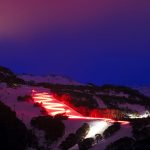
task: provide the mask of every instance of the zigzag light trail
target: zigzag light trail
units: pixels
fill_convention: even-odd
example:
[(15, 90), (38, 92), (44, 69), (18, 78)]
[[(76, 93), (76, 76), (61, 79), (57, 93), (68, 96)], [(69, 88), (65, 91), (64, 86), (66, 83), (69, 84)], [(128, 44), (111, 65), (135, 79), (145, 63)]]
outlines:
[[(116, 122), (115, 120), (108, 118), (100, 118), (90, 117), (86, 117), (77, 112), (68, 106), (66, 104), (62, 103), (58, 100), (48, 93), (44, 92), (38, 93), (33, 90), (32, 96), (34, 100), (35, 103), (39, 103), (40, 104), (45, 108), (49, 115), (54, 116), (58, 114), (62, 114), (65, 113), (68, 117), (70, 119), (75, 119), (92, 120), (101, 120), (111, 122)], [(122, 124), (128, 124), (128, 122), (126, 121), (116, 121), (119, 122)]]

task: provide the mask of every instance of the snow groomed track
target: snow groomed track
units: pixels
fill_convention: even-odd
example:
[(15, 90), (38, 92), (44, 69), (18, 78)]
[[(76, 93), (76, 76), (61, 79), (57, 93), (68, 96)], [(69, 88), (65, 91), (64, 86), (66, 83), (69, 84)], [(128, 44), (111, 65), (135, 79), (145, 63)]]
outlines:
[[(67, 105), (61, 102), (48, 93), (46, 92), (39, 92), (39, 93), (33, 90), (32, 94), (33, 100), (34, 98), (34, 103), (38, 103), (42, 105), (42, 107), (44, 107), (48, 113), (49, 115), (54, 116), (58, 114), (63, 114), (63, 113), (67, 115), (69, 119), (75, 119), (92, 120), (101, 120), (111, 122), (116, 122), (115, 120), (108, 118), (100, 118), (90, 117), (86, 117), (77, 112)], [(119, 122), (122, 124), (127, 124), (130, 122), (124, 121), (116, 121)]]

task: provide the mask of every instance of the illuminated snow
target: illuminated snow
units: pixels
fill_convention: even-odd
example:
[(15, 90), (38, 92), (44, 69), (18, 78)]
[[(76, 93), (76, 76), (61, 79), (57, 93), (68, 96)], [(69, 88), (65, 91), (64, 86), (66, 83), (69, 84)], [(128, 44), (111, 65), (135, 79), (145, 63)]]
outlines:
[(135, 114), (128, 114), (129, 118), (133, 119), (136, 118), (145, 118), (150, 117), (150, 112), (148, 111), (146, 111), (142, 114), (137, 115)]
[[(108, 118), (100, 118), (90, 117), (86, 117), (82, 115), (67, 105), (61, 102), (55, 98), (50, 94), (45, 92), (39, 93), (33, 90), (32, 89), (33, 94), (32, 92), (32, 96), (33, 98), (35, 103), (39, 103), (40, 104), (45, 108), (49, 115), (54, 116), (58, 114), (65, 114), (71, 119), (77, 119), (92, 120), (96, 120), (112, 122), (116, 122), (115, 120)], [(119, 122), (122, 124), (128, 124), (128, 122), (126, 121), (118, 121)]]
[(90, 131), (89, 131), (87, 136), (86, 137), (86, 138), (95, 137), (96, 134), (102, 134), (104, 131), (105, 130), (109, 127), (107, 126), (111, 126), (109, 125), (111, 124), (105, 121), (94, 121), (90, 123), (89, 122), (90, 127)]
[(33, 93), (34, 102), (37, 103), (41, 104), (46, 110), (50, 116), (51, 115), (54, 116), (58, 114), (62, 114), (64, 113), (68, 116), (76, 116), (81, 117), (83, 116), (68, 106), (63, 103), (62, 103), (56, 99), (51, 95), (50, 94), (45, 92), (41, 93), (36, 93), (34, 90)]

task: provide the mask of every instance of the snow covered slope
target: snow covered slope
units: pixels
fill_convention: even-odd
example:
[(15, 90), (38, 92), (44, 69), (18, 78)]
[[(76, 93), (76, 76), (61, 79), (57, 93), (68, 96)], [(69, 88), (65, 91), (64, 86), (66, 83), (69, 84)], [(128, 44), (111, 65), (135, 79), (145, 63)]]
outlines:
[[(4, 83), (3, 86), (4, 87), (3, 89), (1, 85), (0, 92), (0, 98), (2, 102), (8, 106), (14, 111), (16, 112), (18, 118), (22, 120), (26, 125), (28, 127), (30, 127), (30, 122), (33, 117), (37, 116), (42, 115), (41, 110), (39, 107), (35, 107), (34, 108), (33, 103), (24, 101), (22, 102), (20, 102), (17, 100), (19, 95), (20, 96), (31, 95), (32, 93), (32, 89), (37, 89), (36, 87), (21, 86), (18, 88), (12, 88), (4, 86)], [(38, 88), (39, 91), (49, 91), (46, 89), (42, 88)]]
[[(40, 92), (46, 93), (50, 93), (50, 91), (51, 90), (40, 87), (34, 87), (23, 85), (18, 86), (20, 87), (14, 88), (8, 87), (3, 83), (2, 82), (0, 89), (0, 98), (2, 101), (4, 103), (16, 112), (17, 117), (22, 120), (29, 129), (31, 128), (30, 122), (33, 117), (40, 116), (42, 115), (40, 107), (34, 107), (33, 103), (32, 102), (22, 101), (21, 102), (17, 100), (19, 96), (32, 95), (33, 90)], [(94, 120), (75, 119), (71, 120), (68, 120), (64, 121), (64, 123), (66, 127), (66, 129), (64, 137), (58, 141), (57, 141), (51, 145), (52, 149), (58, 150), (60, 148), (58, 148), (60, 144), (69, 134), (74, 133), (75, 133), (77, 129), (81, 127), (82, 124), (86, 122), (87, 123), (91, 126), (91, 131), (87, 136), (87, 138), (94, 138), (95, 134), (102, 134), (106, 128), (110, 125), (110, 123), (102, 120), (100, 121)], [(131, 136), (131, 131), (130, 133), (131, 128), (126, 125), (122, 125), (122, 128), (118, 134), (117, 134), (114, 139), (114, 136), (107, 141), (100, 142), (97, 146), (93, 147), (93, 150), (96, 149), (98, 149), (99, 145), (101, 148), (101, 150), (105, 150), (104, 149), (110, 142), (120, 138), (122, 136), (121, 133), (125, 133), (126, 136)], [(40, 131), (36, 130), (37, 134), (36, 134), (40, 141), (44, 141), (43, 139), (41, 140), (41, 135), (43, 135)], [(76, 144), (75, 146), (70, 149), (78, 150), (78, 146)], [(46, 98), (42, 96), (41, 100), (42, 102), (42, 98)], [(128, 132), (125, 131), (128, 130)]]
[(63, 76), (57, 75), (53, 75), (41, 76), (27, 75), (19, 75), (18, 77), (26, 81), (33, 81), (37, 83), (44, 82), (55, 84), (60, 84), (75, 85), (82, 85), (82, 84), (71, 79)]
[[(2, 102), (8, 106), (14, 111), (15, 111), (18, 118), (23, 121), (28, 129), (30, 129), (32, 128), (30, 124), (31, 119), (34, 117), (40, 116), (42, 115), (40, 107), (34, 107), (32, 101), (18, 101), (18, 98), (19, 96), (32, 95), (33, 90), (40, 92), (46, 93), (50, 93), (50, 90), (48, 89), (37, 87), (23, 86), (25, 85), (15, 88), (13, 88), (7, 87), (3, 82), (0, 87), (0, 98)], [(80, 128), (83, 123), (89, 123), (89, 125), (93, 126), (93, 122), (94, 123), (98, 122), (95, 120), (74, 119), (72, 120), (68, 120), (64, 121), (64, 123), (66, 127), (66, 129), (64, 137), (58, 141), (52, 144), (52, 148), (56, 150), (60, 149), (58, 148), (60, 144), (70, 133), (74, 133), (78, 128)], [(109, 125), (110, 124), (105, 121), (101, 121), (103, 125), (105, 122), (105, 126), (103, 126), (103, 129), (99, 129), (96, 133), (103, 133), (104, 129), (106, 129)], [(46, 141), (42, 139), (41, 140), (41, 135), (43, 139), (44, 138), (43, 133), (40, 131), (36, 130), (36, 136), (38, 137), (40, 141)], [(91, 137), (95, 135), (89, 135)], [(56, 102), (58, 100), (55, 100), (55, 104)], [(73, 112), (74, 114), (76, 113), (74, 112)], [(42, 102), (42, 97), (41, 100)], [(30, 148), (28, 149), (30, 150)], [(78, 150), (78, 147), (77, 148)]]
[[(31, 125), (31, 120), (35, 117), (47, 115), (43, 113), (43, 107), (47, 109), (47, 113), (52, 116), (59, 112), (65, 113), (69, 115), (74, 114), (75, 117), (67, 117), (70, 119), (62, 121), (65, 126), (65, 132), (63, 136), (56, 141), (51, 144), (50, 148), (54, 150), (58, 150), (61, 143), (67, 138), (69, 134), (75, 134), (78, 129), (85, 123), (89, 124), (90, 128), (85, 138), (91, 138), (95, 139), (95, 135), (98, 134), (103, 135), (102, 140), (93, 144), (91, 150), (104, 150), (111, 143), (123, 137), (133, 137), (132, 132), (132, 127), (128, 122), (124, 124), (121, 121), (121, 128), (114, 134), (106, 139), (105, 139), (103, 134), (106, 129), (113, 124), (111, 117), (117, 116), (116, 112), (122, 113), (126, 113), (128, 118), (130, 114), (133, 119), (135, 118), (148, 117), (150, 109), (149, 98), (143, 95), (150, 95), (150, 87), (135, 88), (144, 94), (142, 94), (137, 91), (132, 89), (128, 87), (124, 87), (111, 85), (100, 86), (90, 85), (84, 85), (70, 79), (60, 76), (51, 75), (49, 76), (41, 76), (23, 75), (17, 76), (12, 72), (4, 68), (0, 70), (1, 74), (0, 87), (0, 101), (11, 108), (11, 110), (15, 111), (18, 118), (25, 124), (28, 129), (34, 129)], [(45, 132), (37, 129), (33, 131), (35, 131), (40, 144), (47, 150), (45, 142), (48, 142), (44, 138)], [(22, 80), (31, 81), (37, 83), (45, 82), (54, 84), (44, 88), (43, 84), (30, 84)], [(104, 115), (99, 113), (106, 113), (107, 117), (103, 116), (103, 119), (98, 119), (92, 117), (97, 117), (96, 115)], [(18, 99), (23, 97), (25, 96), (31, 96), (31, 99), (26, 101)], [(68, 150), (79, 150), (78, 145), (76, 144)], [(31, 150), (28, 146), (27, 150)], [(34, 91), (37, 93), (33, 95)], [(60, 99), (63, 97), (65, 99)], [(84, 117), (87, 115), (89, 117)], [(19, 78), (24, 79), (20, 80)]]
[(150, 86), (146, 86), (142, 87), (137, 87), (136, 89), (143, 93), (145, 95), (149, 96), (150, 98)]

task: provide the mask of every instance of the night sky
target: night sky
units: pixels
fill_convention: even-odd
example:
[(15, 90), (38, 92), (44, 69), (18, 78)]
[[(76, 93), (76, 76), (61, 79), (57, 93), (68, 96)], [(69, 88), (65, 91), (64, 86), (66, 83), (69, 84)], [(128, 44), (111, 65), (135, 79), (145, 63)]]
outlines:
[(133, 86), (138, 85), (150, 85), (150, 0), (6, 0), (0, 0), (0, 65), (10, 68), (17, 73), (48, 74), (59, 74), (71, 77), (75, 80), (86, 83), (88, 82), (92, 82), (96, 84), (102, 84), (107, 83), (129, 85)]

